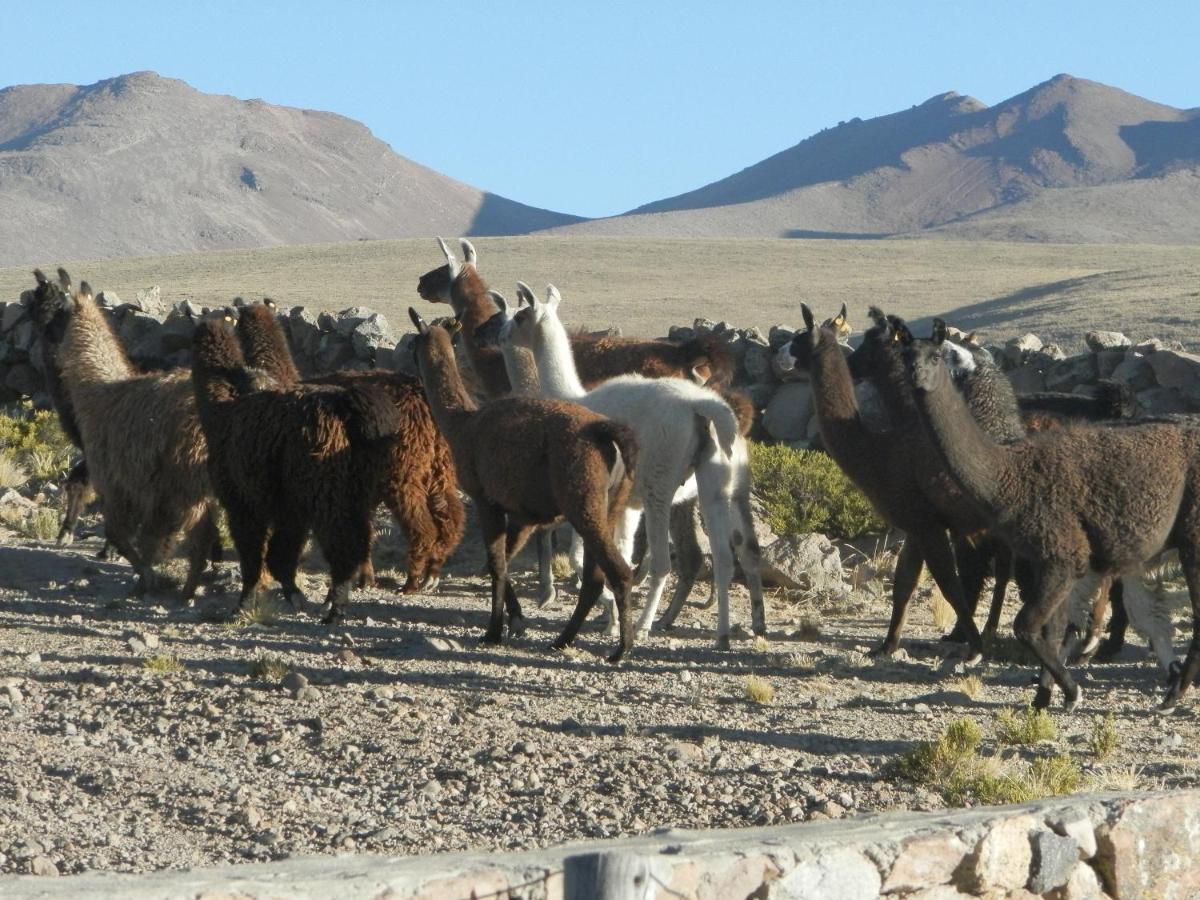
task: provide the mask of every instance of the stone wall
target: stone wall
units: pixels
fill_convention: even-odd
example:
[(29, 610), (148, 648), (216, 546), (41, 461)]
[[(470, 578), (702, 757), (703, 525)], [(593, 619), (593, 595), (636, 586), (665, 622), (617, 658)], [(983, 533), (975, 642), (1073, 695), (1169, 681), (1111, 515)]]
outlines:
[(1150, 898), (1178, 900), (1200, 896), (1200, 791), (1178, 790), (1153, 794), (1073, 796), (1008, 807), (923, 813), (897, 812), (845, 820), (762, 828), (697, 832), (665, 829), (643, 837), (574, 844), (523, 853), (457, 853), (405, 858), (369, 856), (306, 857), (270, 863), (135, 876), (111, 873), (52, 878), (33, 876), (0, 876), (0, 896), (15, 898), (119, 897), (131, 900), (244, 898), (394, 898), (398, 900), (458, 900), (469, 897), (524, 898), (528, 900), (577, 900), (601, 898), (724, 900), (735, 896), (766, 900), (919, 900), (966, 898), (1044, 898), (1048, 900), (1094, 900), (1106, 898)]
[[(1189, 354), (1178, 342), (1153, 339), (1137, 343), (1115, 332), (1090, 332), (1086, 337), (1089, 352), (1069, 357), (1059, 348), (1030, 334), (987, 349), (1013, 380), (1018, 392), (1044, 391), (1089, 392), (1104, 378), (1129, 385), (1143, 413), (1200, 412), (1200, 356)], [(735, 360), (734, 384), (749, 394), (760, 416), (754, 437), (807, 447), (816, 435), (816, 423), (805, 373), (779, 371), (776, 352), (794, 337), (792, 329), (775, 325), (765, 336), (758, 328), (738, 329), (727, 323), (698, 319), (690, 326), (673, 326), (667, 338), (680, 341), (708, 333), (724, 340)], [(334, 314), (295, 307), (279, 311), (299, 368), (306, 374), (342, 369), (395, 368), (412, 374), (411, 333), (394, 334), (385, 316), (366, 307), (353, 307)], [(196, 322), (209, 310), (187, 301), (166, 303), (158, 287), (140, 291), (131, 302), (124, 302), (110, 293), (97, 295), (136, 364), (151, 370), (190, 364), (190, 345)], [(24, 397), (43, 398), (41, 359), (35, 325), (28, 313), (33, 291), (26, 291), (18, 301), (0, 305), (0, 403)]]

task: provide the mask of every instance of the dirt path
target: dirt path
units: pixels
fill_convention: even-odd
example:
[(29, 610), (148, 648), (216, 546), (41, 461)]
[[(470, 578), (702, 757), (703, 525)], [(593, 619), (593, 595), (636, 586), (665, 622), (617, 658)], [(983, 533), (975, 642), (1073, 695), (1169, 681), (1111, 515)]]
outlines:
[[(600, 661), (612, 642), (592, 625), (569, 655), (545, 649), (569, 613), (565, 605), (530, 613), (530, 631), (500, 649), (476, 644), (486, 619), (486, 590), (472, 532), (436, 596), (403, 597), (395, 592), (398, 549), (385, 539), (377, 554), (384, 577), (379, 589), (356, 593), (348, 623), (331, 633), (311, 618), (287, 614), (274, 627), (225, 625), (237, 584), (234, 564), (225, 562), (191, 609), (166, 598), (130, 599), (128, 566), (95, 561), (96, 537), (65, 550), (0, 533), (0, 872), (155, 869), (358, 849), (400, 854), (471, 848), (527, 849), (575, 838), (636, 834), (664, 825), (695, 827), (771, 824), (899, 807), (934, 808), (943, 804), (936, 792), (896, 779), (887, 768), (895, 757), (964, 715), (981, 723), (990, 753), (995, 712), (1030, 699), (1029, 671), (993, 663), (978, 669), (984, 688), (975, 700), (961, 691), (961, 666), (941, 659), (927, 603), (916, 604), (901, 660), (874, 662), (863, 654), (885, 631), (884, 603), (862, 599), (833, 610), (769, 599), (770, 643), (740, 639), (729, 654), (711, 649), (715, 612), (689, 608), (675, 633), (649, 639), (618, 669)], [(1084, 669), (1085, 703), (1075, 715), (1056, 714), (1058, 741), (1020, 753), (1070, 752), (1099, 783), (1127, 787), (1200, 782), (1200, 699), (1194, 693), (1173, 717), (1154, 716), (1160, 678), (1139, 642), (1120, 661)], [(1090, 759), (1085, 743), (1098, 715), (1115, 712), (1119, 747), (1103, 764)], [(253, 669), (263, 658), (281, 661), (309, 682), (299, 695)], [(766, 706), (748, 700), (745, 680), (752, 673), (769, 680), (776, 694)], [(748, 602), (739, 588), (734, 622), (749, 623)], [(181, 671), (159, 671), (146, 661), (177, 658)], [(309, 596), (320, 597), (324, 578), (316, 571), (308, 577)]]

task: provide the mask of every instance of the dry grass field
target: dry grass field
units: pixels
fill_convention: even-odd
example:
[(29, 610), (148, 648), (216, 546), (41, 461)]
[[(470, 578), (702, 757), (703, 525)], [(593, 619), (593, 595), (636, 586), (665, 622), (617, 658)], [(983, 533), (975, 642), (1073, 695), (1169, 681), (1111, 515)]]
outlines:
[[(518, 277), (537, 288), (552, 280), (565, 294), (568, 321), (595, 326), (615, 324), (631, 335), (661, 335), (670, 326), (702, 316), (744, 327), (798, 322), (798, 301), (805, 300), (821, 315), (846, 302), (857, 324), (873, 302), (917, 321), (936, 315), (997, 341), (1028, 331), (1075, 349), (1088, 329), (1120, 330), (1136, 338), (1160, 336), (1200, 346), (1200, 247), (1137, 245), (1056, 245), (1020, 243), (898, 240), (886, 241), (517, 237), (478, 239), (481, 271), (493, 286), (510, 294)], [(67, 266), (74, 276), (130, 299), (139, 288), (159, 284), (166, 300), (192, 299), (209, 306), (227, 302), (234, 296), (272, 296), (281, 302), (334, 310), (361, 304), (383, 312), (399, 332), (407, 327), (406, 307), (421, 302), (415, 292), (417, 276), (442, 261), (433, 239), (300, 246), (94, 261), (44, 260), (44, 267)], [(14, 298), (32, 283), (27, 267), (0, 269), (0, 298)]]

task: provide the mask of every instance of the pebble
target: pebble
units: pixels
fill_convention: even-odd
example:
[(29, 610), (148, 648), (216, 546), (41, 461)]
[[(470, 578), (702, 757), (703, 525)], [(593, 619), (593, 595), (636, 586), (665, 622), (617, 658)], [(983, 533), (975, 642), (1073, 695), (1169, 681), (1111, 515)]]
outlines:
[(308, 678), (304, 675), (298, 672), (291, 671), (284, 675), (279, 684), (284, 690), (295, 693), (308, 686), (309, 682)]
[(59, 876), (60, 872), (57, 865), (50, 857), (44, 855), (40, 855), (33, 858), (29, 864), (29, 869), (30, 873), (36, 876), (53, 877)]

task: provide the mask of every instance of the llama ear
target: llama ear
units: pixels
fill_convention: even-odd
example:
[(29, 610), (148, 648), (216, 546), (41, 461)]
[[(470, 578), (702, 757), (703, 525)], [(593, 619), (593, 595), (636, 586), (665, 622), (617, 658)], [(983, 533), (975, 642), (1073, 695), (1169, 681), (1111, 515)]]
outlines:
[(268, 297), (263, 297), (263, 305), (267, 307), (273, 311), (277, 309), (277, 305), (273, 299)]
[(460, 238), (460, 244), (463, 254), (464, 260), (463, 265), (476, 266), (477, 253), (474, 247), (470, 241), (464, 238)]
[(977, 336), (977, 332), (973, 331), (967, 335), (963, 338), (963, 342), (969, 344), (973, 344), (978, 343)]
[(518, 307), (524, 304), (534, 305), (535, 297), (530, 287), (522, 281), (517, 281), (517, 287)]
[(78, 295), (89, 298), (93, 296), (91, 285), (86, 281), (82, 281), (79, 286)]
[(429, 332), (429, 327), (417, 311), (413, 307), (409, 307), (409, 315), (417, 330), (420, 335), (425, 335)]
[(49, 284), (49, 281), (45, 274), (39, 269), (34, 269), (33, 273), (35, 280), (39, 287), (45, 286)]
[(806, 330), (811, 332), (815, 330), (815, 320), (811, 309), (805, 304), (801, 302), (801, 307), (802, 317), (806, 327)]
[(552, 310), (556, 310), (561, 301), (561, 297), (557, 288), (552, 284), (548, 284), (546, 290), (546, 296), (545, 305)]
[(453, 253), (441, 237), (437, 237), (437, 241), (446, 258), (450, 273), (451, 280), (456, 279), (460, 270), (460, 266)]
[(843, 330), (848, 331), (847, 314), (847, 309), (844, 302), (837, 316), (830, 320), (830, 325), (836, 332), (841, 333)]
[(891, 323), (893, 328), (892, 339), (893, 342), (897, 342), (904, 346), (909, 346), (914, 342), (914, 337), (904, 320), (894, 316)]
[(934, 318), (933, 323), (933, 329), (931, 337), (931, 341), (937, 346), (941, 346), (947, 339), (948, 335), (947, 326), (945, 321), (939, 318)]
[(878, 328), (886, 328), (888, 323), (886, 316), (879, 307), (872, 305), (868, 311), (868, 315)]
[(500, 311), (507, 319), (509, 316), (509, 306), (507, 301), (503, 294), (496, 290), (492, 289), (487, 292)]
[(70, 292), (72, 283), (70, 276), (65, 269), (60, 267), (57, 270), (59, 285), (64, 291)]

